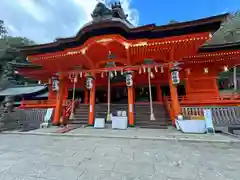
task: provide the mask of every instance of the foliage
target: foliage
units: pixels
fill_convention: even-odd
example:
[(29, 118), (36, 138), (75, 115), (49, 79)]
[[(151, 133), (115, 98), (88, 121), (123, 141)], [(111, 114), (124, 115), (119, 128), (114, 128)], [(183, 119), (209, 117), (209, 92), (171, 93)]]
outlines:
[(7, 35), (7, 31), (5, 26), (4, 25), (4, 21), (0, 20), (0, 37), (5, 37), (3, 36)]
[(7, 84), (11, 83), (16, 84), (24, 84), (29, 81), (23, 77), (22, 77), (15, 73), (15, 70), (9, 62), (26, 63), (26, 59), (25, 58), (20, 52), (18, 48), (23, 46), (35, 44), (34, 42), (24, 37), (17, 37), (7, 36), (6, 27), (5, 29), (4, 25), (2, 21), (0, 21), (0, 32), (2, 36), (1, 35), (0, 44), (0, 86), (7, 83)]

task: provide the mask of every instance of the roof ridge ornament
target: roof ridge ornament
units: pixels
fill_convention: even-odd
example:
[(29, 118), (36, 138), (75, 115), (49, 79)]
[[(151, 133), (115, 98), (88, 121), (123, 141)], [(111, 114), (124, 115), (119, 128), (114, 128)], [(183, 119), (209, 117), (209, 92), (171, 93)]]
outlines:
[(124, 11), (120, 2), (116, 2), (110, 5), (112, 7), (107, 7), (107, 5), (102, 2), (98, 2), (91, 15), (93, 19), (93, 21), (98, 22), (104, 20), (115, 18), (119, 18), (123, 20), (126, 20), (128, 16), (124, 13)]

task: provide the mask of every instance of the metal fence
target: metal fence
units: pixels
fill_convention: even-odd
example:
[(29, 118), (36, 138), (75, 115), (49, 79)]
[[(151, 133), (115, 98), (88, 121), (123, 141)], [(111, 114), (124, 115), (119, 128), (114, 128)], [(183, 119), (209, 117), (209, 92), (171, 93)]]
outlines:
[(21, 129), (21, 128), (25, 129), (32, 128), (36, 128), (34, 129), (40, 128), (40, 125), (44, 120), (45, 115), (47, 111), (47, 109), (24, 109), (26, 110), (20, 109), (15, 109), (14, 112), (8, 113), (4, 113), (0, 120), (1, 124), (1, 125), (0, 129), (4, 130), (15, 129)]
[(236, 125), (240, 125), (240, 106), (233, 106), (231, 107), (183, 107), (181, 108), (183, 116), (203, 116), (203, 110), (206, 109), (211, 109), (213, 118), (213, 122), (215, 126), (221, 126)]

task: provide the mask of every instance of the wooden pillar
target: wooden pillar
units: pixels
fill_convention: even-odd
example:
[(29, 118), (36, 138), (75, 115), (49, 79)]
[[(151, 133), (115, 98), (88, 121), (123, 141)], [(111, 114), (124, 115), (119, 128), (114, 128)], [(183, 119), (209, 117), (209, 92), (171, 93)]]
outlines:
[(136, 91), (135, 93), (136, 90), (134, 85), (133, 87), (133, 101), (135, 104), (136, 98)]
[(94, 125), (95, 113), (95, 97), (96, 89), (95, 80), (92, 80), (93, 84), (92, 88), (90, 89), (90, 93), (89, 108), (89, 115), (88, 124), (90, 125)]
[[(172, 66), (170, 64), (169, 69), (169, 85), (170, 89), (171, 103), (171, 108), (173, 112), (174, 118), (178, 117), (176, 116), (178, 115), (182, 112), (181, 111), (179, 100), (178, 97), (177, 86), (173, 84), (170, 69), (171, 71)], [(174, 127), (175, 125), (175, 119), (173, 119), (172, 124)]]
[(160, 84), (156, 84), (156, 89), (157, 97), (157, 101), (160, 102), (162, 101), (162, 93), (161, 89)]
[(57, 94), (56, 103), (55, 112), (53, 122), (52, 124), (54, 125), (58, 125), (60, 124), (60, 120), (62, 113), (63, 107), (64, 91), (64, 78), (62, 74), (60, 74), (59, 77), (58, 90)]
[(133, 91), (134, 87), (128, 87), (128, 122), (129, 126), (134, 126), (134, 106)]
[(84, 104), (88, 104), (88, 100), (89, 102), (88, 98), (89, 94), (89, 90), (87, 89), (85, 89), (84, 94)]

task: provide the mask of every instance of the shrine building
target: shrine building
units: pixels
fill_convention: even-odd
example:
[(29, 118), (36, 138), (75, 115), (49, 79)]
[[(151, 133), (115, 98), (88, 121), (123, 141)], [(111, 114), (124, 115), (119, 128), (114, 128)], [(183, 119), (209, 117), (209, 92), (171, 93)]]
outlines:
[(75, 37), (61, 38), (51, 43), (23, 47), (19, 50), (25, 55), (29, 66), (15, 65), (18, 73), (26, 77), (40, 81), (48, 86), (48, 100), (22, 100), (20, 108), (55, 108), (52, 124), (57, 125), (62, 123), (69, 124), (78, 124), (93, 125), (96, 117), (109, 118), (110, 114), (114, 115), (118, 111), (126, 111), (129, 126), (134, 126), (152, 128), (166, 128), (170, 124), (175, 124), (176, 117), (182, 113), (182, 106), (202, 106), (221, 105), (236, 106), (240, 104), (240, 94), (228, 94), (226, 98), (219, 91), (217, 81), (219, 74), (235, 66), (240, 60), (240, 43), (220, 44), (208, 44), (219, 29), (222, 23), (227, 20), (230, 14), (224, 14), (191, 21), (159, 26), (152, 24), (136, 27), (129, 22), (120, 4), (114, 4), (109, 8), (102, 3), (98, 3), (92, 14), (92, 21), (84, 25), (79, 31)]

